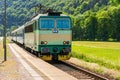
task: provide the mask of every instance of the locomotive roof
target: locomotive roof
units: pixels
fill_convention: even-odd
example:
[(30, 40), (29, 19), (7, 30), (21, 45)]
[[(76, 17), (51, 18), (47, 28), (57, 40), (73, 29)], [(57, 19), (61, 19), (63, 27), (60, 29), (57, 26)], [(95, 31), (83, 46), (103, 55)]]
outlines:
[(25, 26), (23, 25), (13, 31), (11, 32), (13, 33), (17, 32), (19, 30), (24, 29)]
[[(48, 12), (47, 14), (39, 14), (30, 21), (27, 22), (23, 25), (27, 26), (32, 24), (40, 18), (40, 16), (48, 16)], [(62, 14), (59, 16), (67, 16), (63, 14)]]
[[(27, 22), (23, 25), (16, 29), (16, 30), (12, 31), (12, 33), (19, 31), (18, 30), (25, 29), (23, 28), (32, 24), (40, 18), (40, 16), (48, 16), (48, 12), (47, 14), (39, 14), (30, 21)], [(65, 16), (67, 15), (61, 14), (59, 15), (61, 16)]]
[[(48, 16), (48, 13), (44, 14), (39, 14), (30, 21), (33, 21), (38, 20), (40, 16)], [(67, 15), (61, 14), (59, 15), (61, 16), (65, 16)]]

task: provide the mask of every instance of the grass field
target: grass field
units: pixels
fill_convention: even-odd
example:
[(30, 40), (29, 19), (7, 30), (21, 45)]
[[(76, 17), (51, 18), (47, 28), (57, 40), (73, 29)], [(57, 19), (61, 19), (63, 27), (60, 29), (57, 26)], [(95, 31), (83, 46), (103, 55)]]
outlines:
[(2, 42), (0, 42), (0, 63), (3, 59), (3, 54), (4, 50), (3, 49)]
[(102, 66), (104, 66), (108, 68), (118, 70), (120, 71), (120, 42), (97, 42), (81, 41), (75, 41), (74, 43), (73, 41), (72, 48), (72, 56), (75, 57), (76, 57), (85, 61), (90, 62), (96, 63)]
[[(0, 38), (0, 61), (3, 61), (4, 59), (4, 51), (3, 44), (3, 40), (2, 42)], [(7, 54), (8, 52), (7, 57), (11, 57), (11, 54), (9, 54), (8, 49), (7, 47)], [(10, 41), (8, 39), (6, 42), (6, 47), (9, 42), (10, 44)]]

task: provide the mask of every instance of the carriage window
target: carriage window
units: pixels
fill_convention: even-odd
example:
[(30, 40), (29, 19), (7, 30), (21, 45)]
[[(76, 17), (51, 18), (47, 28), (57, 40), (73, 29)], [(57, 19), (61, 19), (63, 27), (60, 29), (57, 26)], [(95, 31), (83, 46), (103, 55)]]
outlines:
[(40, 26), (40, 28), (45, 29), (49, 29), (54, 28), (54, 20), (50, 19), (41, 19)]
[(62, 29), (69, 29), (70, 27), (70, 20), (68, 19), (57, 19), (56, 22), (56, 27)]
[(34, 26), (30, 25), (26, 27), (25, 28), (25, 33), (33, 32), (33, 27)]

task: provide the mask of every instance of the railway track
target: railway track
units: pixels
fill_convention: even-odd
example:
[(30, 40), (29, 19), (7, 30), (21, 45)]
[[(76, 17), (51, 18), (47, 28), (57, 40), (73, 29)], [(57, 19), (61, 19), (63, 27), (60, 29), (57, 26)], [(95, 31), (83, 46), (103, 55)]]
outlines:
[[(112, 78), (107, 78), (103, 76), (98, 74), (85, 69), (78, 66), (74, 64), (67, 61), (58, 61), (56, 62), (51, 61), (47, 62), (54, 66), (69, 74), (71, 75), (79, 80), (116, 80)], [(28, 53), (32, 56), (35, 57), (35, 55), (31, 54), (29, 53), (31, 52), (25, 51)]]
[(47, 62), (58, 68), (64, 71), (73, 76), (79, 80), (116, 80), (114, 79), (110, 79), (97, 74), (97, 73), (92, 72), (77, 66), (73, 64), (66, 61), (61, 61), (57, 62)]

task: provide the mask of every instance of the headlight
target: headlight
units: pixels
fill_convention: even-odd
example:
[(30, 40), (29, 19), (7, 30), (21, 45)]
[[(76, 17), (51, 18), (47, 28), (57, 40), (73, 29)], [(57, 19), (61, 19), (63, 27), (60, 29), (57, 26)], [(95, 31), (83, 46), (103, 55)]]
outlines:
[(41, 41), (41, 44), (44, 44), (44, 41)]
[(43, 44), (47, 45), (49, 43), (46, 41), (41, 41), (41, 44)]
[(63, 41), (63, 44), (66, 44), (66, 41)]
[(45, 45), (49, 43), (47, 42), (46, 40), (44, 43)]
[(63, 44), (69, 44), (71, 42), (67, 41), (63, 41)]

